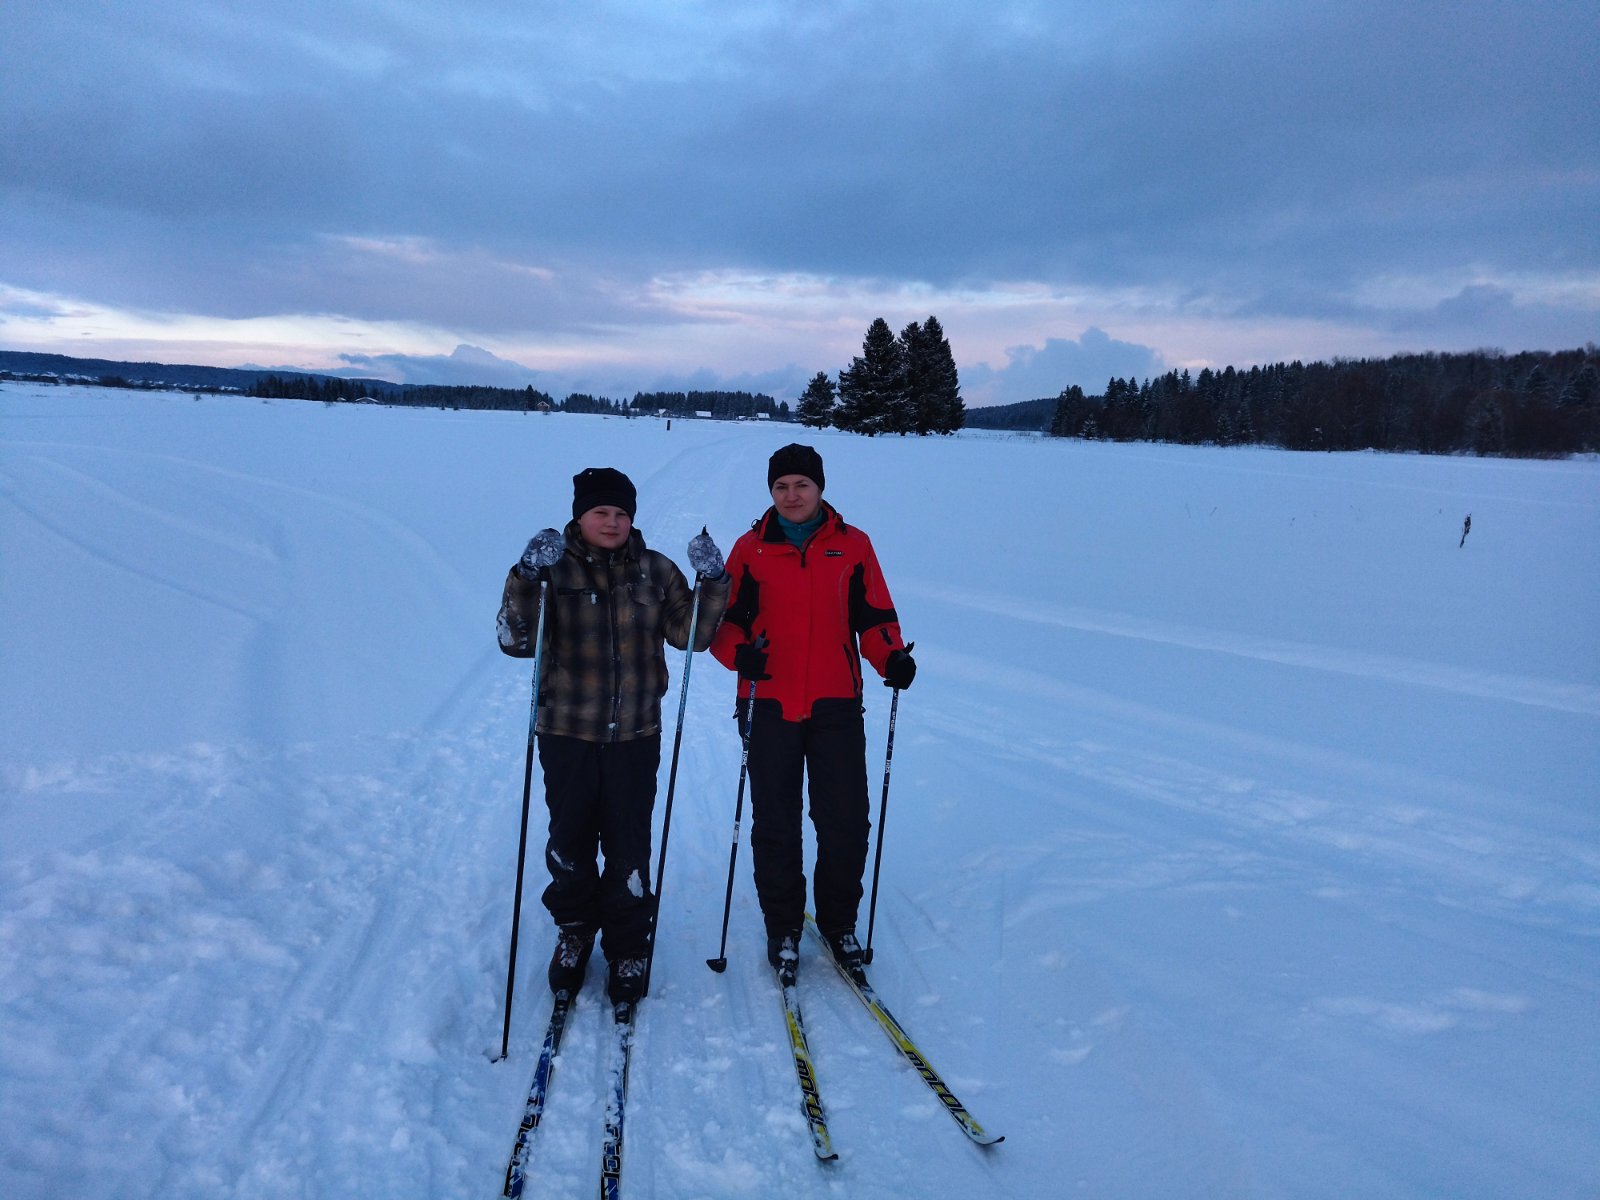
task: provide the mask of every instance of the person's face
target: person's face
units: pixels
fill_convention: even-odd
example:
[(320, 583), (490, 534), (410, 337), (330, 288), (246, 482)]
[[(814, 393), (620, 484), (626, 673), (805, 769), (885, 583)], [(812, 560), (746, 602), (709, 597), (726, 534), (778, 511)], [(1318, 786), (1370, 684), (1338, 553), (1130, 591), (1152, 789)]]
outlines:
[(615, 550), (627, 543), (632, 527), (631, 519), (625, 510), (616, 506), (602, 505), (585, 511), (578, 519), (581, 535), (590, 545), (607, 550)]
[(779, 514), (793, 523), (803, 524), (811, 520), (820, 508), (821, 493), (814, 481), (805, 475), (791, 474), (780, 477), (774, 481), (771, 491), (774, 504)]

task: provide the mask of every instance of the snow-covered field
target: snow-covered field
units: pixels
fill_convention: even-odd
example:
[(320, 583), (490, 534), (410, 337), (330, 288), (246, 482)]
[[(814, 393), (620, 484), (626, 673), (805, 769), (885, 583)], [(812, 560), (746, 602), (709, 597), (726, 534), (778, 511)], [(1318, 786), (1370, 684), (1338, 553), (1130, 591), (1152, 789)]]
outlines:
[[(873, 973), (881, 992), (980, 1121), (1007, 1139), (989, 1152), (970, 1145), (814, 951), (801, 966), (809, 1032), (840, 1161), (817, 1164), (806, 1139), (742, 848), (726, 975), (714, 975), (738, 761), (730, 674), (703, 656), (692, 673), (653, 993), (639, 1017), (624, 1185), (634, 1197), (1595, 1198), (1600, 1172), (1600, 465), (1103, 445), (984, 436), (901, 441), (808, 433), (827, 461), (830, 500), (872, 534), (922, 670), (900, 705)], [(530, 534), (566, 513), (576, 469), (614, 464), (639, 483), (644, 536), (677, 559), (704, 522), (725, 547), (763, 508), (766, 455), (801, 431), (758, 425), (386, 410), (3, 384), (0, 407), (0, 1197), (490, 1197), (498, 1192), (547, 1009), (541, 860), (533, 853), (510, 1062), (490, 1064), (498, 1045), (527, 721), (528, 666), (496, 650), (493, 621), (504, 571)], [(605, 1041), (596, 970), (575, 1014), (534, 1161), (534, 1195), (592, 1195), (599, 1151)], [(874, 688), (868, 714), (875, 813), (889, 696)]]

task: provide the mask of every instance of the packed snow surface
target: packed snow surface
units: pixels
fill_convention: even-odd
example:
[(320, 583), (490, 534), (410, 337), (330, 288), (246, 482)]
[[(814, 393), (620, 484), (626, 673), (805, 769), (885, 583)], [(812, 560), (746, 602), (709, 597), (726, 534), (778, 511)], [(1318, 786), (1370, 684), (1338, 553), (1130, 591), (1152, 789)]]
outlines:
[[(813, 1159), (742, 847), (725, 975), (706, 970), (718, 946), (738, 765), (733, 676), (702, 655), (690, 675), (653, 984), (637, 1025), (624, 1180), (628, 1196), (1594, 1199), (1600, 1175), (1600, 465), (1102, 444), (994, 436), (879, 440), (772, 425), (404, 410), (4, 384), (0, 407), (0, 1197), (489, 1197), (498, 1193), (548, 1010), (538, 787), (509, 1062), (490, 1063), (499, 1046), (527, 727), (529, 664), (498, 653), (494, 620), (504, 573), (534, 532), (568, 517), (573, 473), (606, 464), (634, 477), (645, 538), (677, 560), (704, 523), (725, 550), (763, 509), (766, 456), (795, 437), (824, 454), (830, 501), (873, 537), (921, 670), (899, 706), (872, 976), (886, 1001), (976, 1117), (1007, 1140), (989, 1151), (971, 1145), (809, 943), (799, 985), (838, 1162)], [(570, 1026), (532, 1162), (531, 1195), (588, 1196), (597, 1182), (607, 1039), (598, 958)], [(873, 685), (866, 699), (875, 822), (890, 695)], [(683, 664), (665, 701), (670, 739)]]

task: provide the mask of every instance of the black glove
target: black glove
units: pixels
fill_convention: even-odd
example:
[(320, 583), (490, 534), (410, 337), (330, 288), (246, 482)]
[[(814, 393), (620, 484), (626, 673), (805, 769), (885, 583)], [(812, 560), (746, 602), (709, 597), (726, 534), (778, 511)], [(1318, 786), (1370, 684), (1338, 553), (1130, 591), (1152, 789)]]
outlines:
[(897, 690), (903, 690), (910, 687), (916, 673), (916, 663), (907, 649), (895, 649), (886, 660), (884, 671), (884, 685)]
[(744, 643), (737, 647), (734, 656), (734, 665), (739, 677), (749, 681), (761, 681), (768, 680), (772, 677), (766, 671), (768, 659), (767, 647), (769, 643), (764, 634), (752, 642)]

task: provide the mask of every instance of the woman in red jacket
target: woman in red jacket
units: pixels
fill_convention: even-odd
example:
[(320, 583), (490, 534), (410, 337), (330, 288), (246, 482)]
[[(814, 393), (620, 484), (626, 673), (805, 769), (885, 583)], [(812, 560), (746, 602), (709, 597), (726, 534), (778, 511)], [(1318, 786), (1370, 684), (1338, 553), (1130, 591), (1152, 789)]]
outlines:
[(767, 477), (773, 505), (733, 547), (727, 563), (734, 591), (710, 650), (718, 660), (739, 673), (741, 702), (754, 686), (754, 705), (740, 704), (740, 716), (748, 720), (748, 767), (752, 807), (751, 843), (756, 887), (766, 928), (769, 960), (787, 981), (793, 979), (806, 899), (802, 831), (802, 779), (806, 779), (817, 849), (813, 889), (817, 922), (835, 956), (847, 969), (859, 971), (863, 954), (855, 935), (870, 828), (863, 717), (863, 658), (889, 687), (909, 688), (916, 667), (902, 639), (896, 612), (870, 540), (821, 498), (825, 482), (822, 460), (812, 447), (792, 443), (771, 455)]

